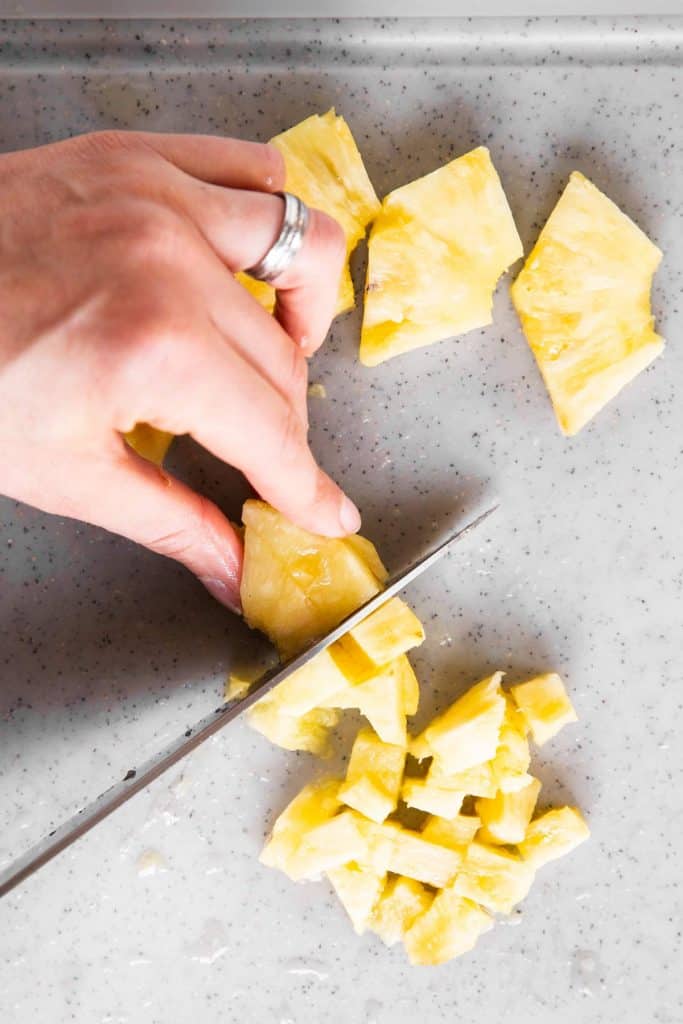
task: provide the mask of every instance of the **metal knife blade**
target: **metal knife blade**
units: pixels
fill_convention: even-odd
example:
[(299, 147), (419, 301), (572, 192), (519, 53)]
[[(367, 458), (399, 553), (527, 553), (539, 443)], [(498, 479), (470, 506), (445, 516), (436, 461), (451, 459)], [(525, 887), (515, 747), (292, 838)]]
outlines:
[(454, 546), (492, 514), (499, 506), (494, 505), (458, 531), (454, 533), (407, 568), (389, 579), (384, 589), (343, 620), (333, 629), (284, 665), (278, 665), (264, 674), (252, 687), (246, 696), (227, 702), (205, 717), (174, 742), (138, 768), (128, 772), (126, 776), (40, 841), (0, 873), (0, 898), (77, 840), (128, 800), (181, 760), (269, 692), (363, 620), (449, 552)]

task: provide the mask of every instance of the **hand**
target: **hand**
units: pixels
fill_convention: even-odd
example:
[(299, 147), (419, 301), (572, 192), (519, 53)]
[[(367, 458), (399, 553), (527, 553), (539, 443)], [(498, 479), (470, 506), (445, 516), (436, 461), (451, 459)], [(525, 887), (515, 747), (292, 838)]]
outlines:
[(105, 132), (0, 157), (0, 492), (48, 511), (81, 519), (121, 534), (183, 563), (226, 605), (238, 610), (242, 544), (217, 506), (129, 450), (121, 435), (141, 420), (176, 434), (188, 433), (218, 457), (243, 471), (257, 492), (300, 526), (331, 537), (356, 531), (360, 522), (357, 509), (315, 463), (307, 442), (307, 359), (323, 340), (333, 314), (345, 251), (343, 232), (332, 218), (313, 210), (305, 242), (292, 267), (277, 281), (276, 319), (267, 314), (232, 276), (259, 261), (278, 236), (283, 214), (282, 198), (269, 194), (284, 187), (283, 159), (274, 147), (211, 137)]

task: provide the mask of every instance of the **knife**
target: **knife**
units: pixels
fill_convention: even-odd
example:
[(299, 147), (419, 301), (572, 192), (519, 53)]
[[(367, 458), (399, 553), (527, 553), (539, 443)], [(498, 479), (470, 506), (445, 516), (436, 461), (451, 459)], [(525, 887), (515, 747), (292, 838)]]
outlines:
[(410, 566), (388, 580), (385, 588), (345, 618), (333, 629), (284, 665), (278, 664), (254, 683), (246, 695), (225, 703), (206, 716), (167, 747), (138, 768), (129, 770), (124, 777), (40, 841), (0, 873), (0, 898), (5, 895), (139, 792), (286, 679), (339, 639), (447, 554), (454, 546), (492, 514), (499, 506), (494, 505), (458, 531), (452, 534)]

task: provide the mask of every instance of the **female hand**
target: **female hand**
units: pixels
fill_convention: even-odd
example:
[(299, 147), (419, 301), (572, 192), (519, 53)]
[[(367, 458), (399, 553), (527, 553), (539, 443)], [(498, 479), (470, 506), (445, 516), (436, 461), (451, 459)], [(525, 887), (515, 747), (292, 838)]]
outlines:
[(355, 507), (317, 465), (307, 443), (307, 357), (321, 343), (332, 319), (345, 252), (344, 234), (333, 219), (313, 210), (303, 247), (288, 271), (277, 280), (276, 318), (270, 317), (234, 279), (233, 272), (257, 264), (278, 236), (283, 218), (283, 199), (270, 193), (285, 187), (282, 158), (274, 147), (212, 137), (104, 132), (0, 157), (0, 492), (50, 512), (75, 517), (123, 535), (185, 564), (221, 602), (238, 610), (242, 544), (219, 508), (162, 470), (137, 456), (121, 437), (140, 420), (176, 434), (188, 433), (215, 455), (243, 471), (257, 492), (300, 526), (331, 537), (354, 532), (361, 522)]

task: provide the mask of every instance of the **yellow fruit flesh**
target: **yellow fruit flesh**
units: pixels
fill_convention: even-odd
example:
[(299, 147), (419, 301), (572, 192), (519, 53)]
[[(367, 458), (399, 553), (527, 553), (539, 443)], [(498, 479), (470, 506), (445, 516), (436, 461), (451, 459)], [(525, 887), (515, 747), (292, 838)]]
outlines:
[(493, 919), (475, 903), (462, 897), (452, 886), (438, 893), (428, 909), (420, 915), (406, 932), (404, 938), (406, 949), (411, 963), (417, 965), (437, 965), (455, 958), (472, 949), (481, 935), (493, 928)]
[(387, 946), (391, 946), (402, 940), (405, 933), (420, 915), (424, 913), (432, 903), (434, 896), (420, 883), (412, 879), (397, 875), (388, 882), (374, 910), (369, 926), (382, 940)]
[(380, 823), (396, 809), (404, 770), (405, 748), (382, 742), (372, 729), (360, 729), (355, 741), (350, 759), (345, 782), (340, 788), (339, 795), (343, 802), (373, 821)]
[(285, 871), (288, 860), (298, 846), (304, 834), (332, 818), (342, 806), (338, 796), (340, 781), (335, 779), (324, 779), (310, 784), (303, 788), (278, 817), (273, 826), (270, 837), (259, 858), (263, 864)]
[(487, 149), (481, 146), (432, 173), (398, 189), (386, 196), (370, 233), (365, 305), (359, 358), (364, 365), (373, 366), (396, 355), (491, 323), (492, 298), (499, 276), (524, 252), (497, 174)]
[(564, 807), (551, 810), (531, 822), (523, 842), (519, 843), (519, 851), (523, 858), (536, 869), (551, 861), (559, 858), (569, 853), (590, 836), (589, 828), (577, 808)]
[(427, 756), (437, 756), (445, 772), (455, 773), (480, 764), (494, 758), (498, 744), (500, 730), (505, 710), (505, 699), (500, 686), (503, 674), (499, 672), (473, 687), (443, 714), (435, 719), (429, 727), (411, 744), (410, 752), (421, 759)]
[(284, 870), (294, 881), (318, 878), (332, 869), (353, 861), (365, 862), (367, 851), (367, 842), (352, 812), (346, 810), (304, 834), (299, 844), (287, 860)]
[(403, 786), (401, 796), (407, 806), (446, 818), (455, 817), (459, 812), (466, 795), (466, 791), (460, 791), (438, 786), (423, 779), (405, 779)]
[(346, 685), (346, 679), (340, 670), (333, 656), (330, 647), (319, 654), (277, 686), (265, 699), (274, 706), (278, 706), (286, 714), (296, 717), (304, 715), (310, 711), (321, 706), (326, 699)]
[(174, 438), (174, 434), (159, 430), (147, 423), (139, 423), (124, 435), (126, 442), (141, 456), (151, 462), (161, 465)]
[(495, 756), (490, 763), (492, 777), (496, 789), (506, 792), (512, 792), (527, 785), (531, 777), (527, 774), (530, 763), (530, 748), (526, 737), (527, 727), (526, 721), (513, 700), (506, 694), (506, 708), (499, 736), (499, 742)]
[(451, 819), (447, 819), (437, 816), (430, 816), (424, 824), (421, 833), (425, 839), (464, 854), (468, 846), (473, 840), (481, 825), (480, 819), (475, 815), (459, 815)]
[(382, 741), (405, 748), (407, 739), (405, 701), (406, 683), (410, 686), (412, 671), (406, 657), (402, 656), (383, 668), (374, 676), (363, 683), (348, 685), (322, 702), (322, 706), (344, 709), (357, 709), (366, 717)]
[(361, 829), (365, 828), (365, 833), (368, 840), (368, 861), (376, 868), (405, 876), (435, 887), (440, 888), (450, 883), (454, 878), (462, 860), (458, 852), (428, 841), (421, 834), (406, 828), (395, 822), (385, 822), (379, 826), (367, 821), (364, 827), (361, 822)]
[(507, 793), (499, 792), (492, 798), (479, 798), (474, 805), (483, 825), (479, 838), (484, 842), (495, 844), (517, 844), (524, 840), (539, 794), (541, 783), (536, 779), (531, 779), (526, 786), (516, 791)]
[(627, 216), (581, 174), (575, 171), (511, 290), (514, 303), (548, 389), (560, 427), (566, 435), (574, 435), (662, 351), (663, 341), (654, 330), (650, 301), (651, 281), (663, 254)]
[(338, 725), (339, 715), (333, 709), (315, 708), (301, 716), (293, 716), (283, 711), (282, 706), (276, 699), (266, 696), (246, 712), (249, 724), (273, 743), (287, 750), (294, 751), (304, 751), (320, 757), (327, 757), (330, 753), (330, 732)]
[(476, 840), (470, 844), (454, 885), (455, 892), (476, 902), (495, 913), (508, 914), (527, 895), (534, 878), (534, 870), (530, 864), (513, 854)]
[(340, 901), (349, 915), (356, 934), (362, 934), (367, 928), (374, 909), (379, 900), (386, 883), (386, 873), (352, 862), (329, 870), (326, 873)]
[(560, 676), (555, 673), (549, 673), (534, 678), (524, 683), (511, 687), (510, 692), (530, 730), (535, 743), (540, 746), (556, 735), (565, 724), (576, 722), (578, 717), (570, 701)]
[(369, 665), (377, 669), (422, 643), (425, 637), (424, 629), (420, 621), (411, 609), (399, 598), (392, 598), (349, 632), (340, 642), (341, 646), (361, 660), (365, 657)]

